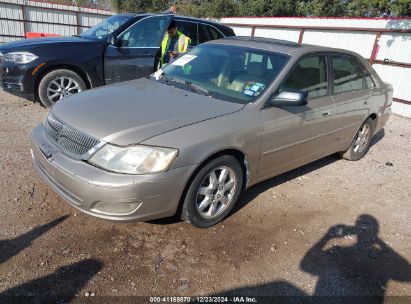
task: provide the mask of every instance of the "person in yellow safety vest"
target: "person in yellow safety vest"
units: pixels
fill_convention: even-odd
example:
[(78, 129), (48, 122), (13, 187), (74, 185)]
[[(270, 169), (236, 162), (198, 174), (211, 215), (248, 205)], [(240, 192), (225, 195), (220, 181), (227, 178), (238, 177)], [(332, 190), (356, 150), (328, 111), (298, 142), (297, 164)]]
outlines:
[(177, 30), (176, 22), (173, 20), (170, 24), (164, 38), (162, 42), (161, 55), (161, 65), (167, 64), (173, 61), (177, 57), (182, 54), (186, 52), (191, 42), (191, 39), (182, 33)]

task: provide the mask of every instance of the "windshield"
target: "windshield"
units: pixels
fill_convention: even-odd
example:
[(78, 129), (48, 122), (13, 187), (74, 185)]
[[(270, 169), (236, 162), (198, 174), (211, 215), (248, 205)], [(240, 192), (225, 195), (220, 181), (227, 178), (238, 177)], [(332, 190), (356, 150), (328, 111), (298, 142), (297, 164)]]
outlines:
[(155, 73), (157, 79), (172, 83), (173, 81), (185, 84), (184, 88), (190, 89), (199, 92), (198, 88), (215, 98), (246, 104), (255, 100), (269, 86), (289, 60), (289, 56), (282, 54), (255, 49), (235, 46), (219, 45), (206, 45), (201, 45), (164, 67), (160, 73)]
[(131, 16), (121, 15), (117, 15), (109, 18), (100, 23), (93, 27), (83, 32), (80, 36), (81, 37), (91, 39), (101, 39), (105, 38), (133, 17)]

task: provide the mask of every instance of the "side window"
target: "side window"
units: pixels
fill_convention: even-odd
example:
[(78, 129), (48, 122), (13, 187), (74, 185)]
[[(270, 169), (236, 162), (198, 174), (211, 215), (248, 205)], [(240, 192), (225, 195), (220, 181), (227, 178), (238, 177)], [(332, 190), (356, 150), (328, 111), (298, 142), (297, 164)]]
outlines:
[(301, 90), (307, 92), (309, 98), (319, 97), (327, 95), (328, 84), (327, 81), (327, 67), (326, 60), (325, 56), (312, 56), (303, 58), (299, 61), (287, 79), (280, 87), (280, 91), (284, 91), (288, 89), (297, 90)]
[(162, 34), (164, 30), (167, 23), (167, 18), (159, 16), (161, 17), (150, 17), (142, 20), (136, 23), (130, 27), (117, 38), (122, 39), (122, 47), (155, 47), (159, 46), (162, 39)]
[(192, 22), (188, 22), (176, 20), (177, 27), (178, 31), (182, 32), (185, 35), (191, 39), (191, 46), (195, 46), (199, 43), (197, 43), (198, 39), (197, 28), (197, 24)]
[(199, 44), (206, 42), (210, 40), (208, 37), (208, 35), (205, 30), (203, 25), (202, 24), (198, 24), (198, 32)]
[(263, 55), (255, 54), (256, 53), (252, 53), (251, 52), (250, 57), (249, 63), (255, 62), (262, 63), (263, 61)]
[(367, 70), (365, 70), (364, 81), (364, 85), (365, 87), (363, 88), (367, 89), (376, 87), (375, 86), (375, 83), (369, 71)]
[(361, 65), (363, 69), (363, 75), (364, 79), (363, 84), (364, 89), (368, 89), (376, 87), (375, 83), (371, 74), (362, 64)]
[(211, 26), (205, 26), (207, 31), (209, 31), (210, 35), (212, 38), (212, 40), (215, 40), (224, 38), (224, 36), (215, 28)]
[(370, 88), (375, 86), (375, 85), (371, 76), (367, 69), (355, 58), (351, 56), (345, 55), (332, 55), (332, 61), (334, 77), (333, 84), (334, 82), (334, 92), (335, 94), (352, 91), (365, 89)]
[(213, 27), (208, 25), (203, 24), (199, 24), (199, 33), (200, 43), (206, 42), (207, 41), (219, 39), (224, 38), (224, 36), (217, 30)]

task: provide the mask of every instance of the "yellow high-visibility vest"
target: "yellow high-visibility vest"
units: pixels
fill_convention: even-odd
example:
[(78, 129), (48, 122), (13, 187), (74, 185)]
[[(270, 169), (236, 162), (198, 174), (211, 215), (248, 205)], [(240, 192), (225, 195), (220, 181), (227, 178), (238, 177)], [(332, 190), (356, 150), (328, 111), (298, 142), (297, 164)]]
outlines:
[[(179, 36), (178, 43), (178, 52), (180, 53), (184, 53), (186, 52), (188, 47), (191, 42), (191, 39), (182, 33), (178, 31), (177, 34), (178, 38)], [(161, 65), (165, 64), (164, 63), (164, 59), (169, 38), (169, 34), (167, 33), (166, 33), (162, 42), (161, 57)]]

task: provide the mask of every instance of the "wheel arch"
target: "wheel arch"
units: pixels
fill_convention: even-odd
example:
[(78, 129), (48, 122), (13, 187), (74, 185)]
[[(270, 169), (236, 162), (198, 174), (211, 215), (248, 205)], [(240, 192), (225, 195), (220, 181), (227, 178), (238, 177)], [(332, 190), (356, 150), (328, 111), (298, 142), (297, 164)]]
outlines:
[(227, 148), (222, 150), (216, 151), (210, 155), (209, 155), (203, 160), (199, 164), (196, 168), (192, 173), (185, 186), (180, 199), (178, 208), (176, 214), (179, 216), (181, 213), (182, 208), (184, 199), (187, 193), (189, 187), (191, 183), (199, 171), (208, 163), (213, 160), (217, 158), (225, 155), (229, 155), (235, 157), (239, 163), (242, 169), (242, 176), (243, 182), (242, 191), (247, 187), (249, 180), (250, 172), (249, 167), (249, 163), (247, 155), (239, 149), (233, 148)]
[(80, 67), (75, 65), (65, 64), (56, 64), (54, 65), (48, 66), (43, 69), (41, 69), (38, 73), (37, 78), (36, 76), (34, 86), (35, 98), (37, 99), (39, 98), (38, 94), (38, 90), (41, 80), (49, 73), (56, 70), (62, 69), (69, 70), (76, 73), (77, 74), (82, 78), (85, 83), (87, 87), (87, 89), (91, 89), (92, 87), (92, 83), (90, 78), (86, 71), (85, 71)]
[[(374, 123), (374, 128), (377, 124), (378, 120), (378, 115), (376, 113), (372, 113), (366, 117), (361, 123), (355, 131), (351, 138), (350, 142), (349, 140), (349, 145), (344, 150), (348, 149), (354, 140), (356, 136), (356, 135), (361, 127), (367, 120), (371, 118), (372, 119)], [(373, 135), (375, 134), (375, 130), (373, 130)]]

